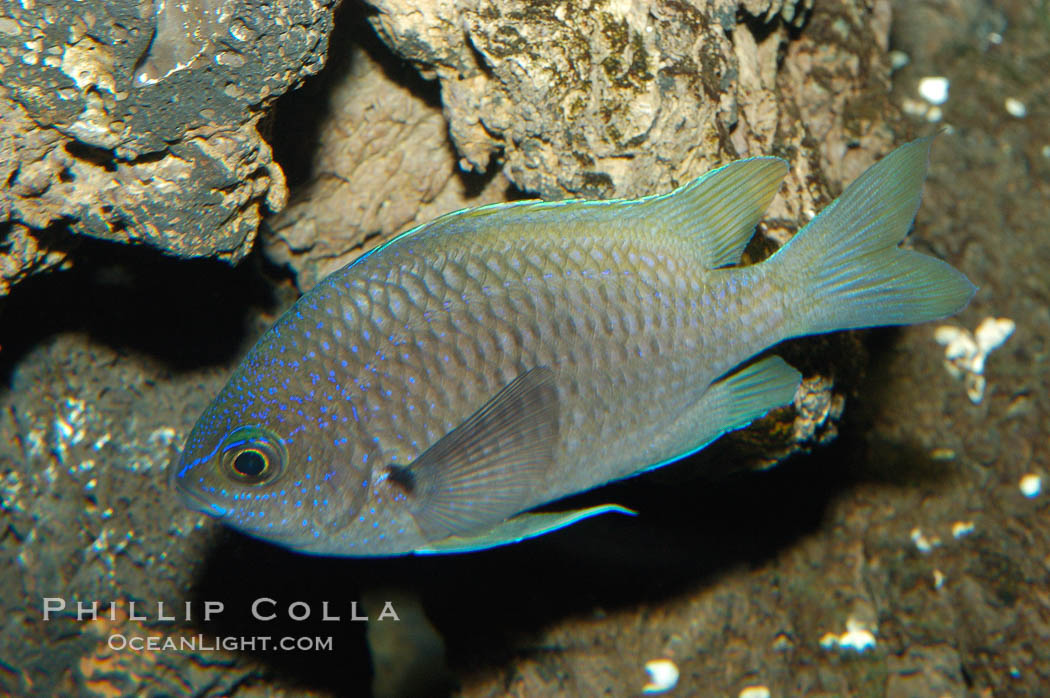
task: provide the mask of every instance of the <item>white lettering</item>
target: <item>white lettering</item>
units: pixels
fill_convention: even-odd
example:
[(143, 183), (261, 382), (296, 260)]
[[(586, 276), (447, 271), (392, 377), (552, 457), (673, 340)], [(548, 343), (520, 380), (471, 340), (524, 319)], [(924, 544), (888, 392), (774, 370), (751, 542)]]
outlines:
[(77, 621), (83, 621), (87, 615), (90, 620), (97, 620), (97, 601), (92, 601), (88, 607), (85, 602), (77, 601)]
[(324, 601), (322, 604), (322, 615), (323, 613), (322, 621), (338, 621), (341, 619), (340, 616), (329, 616), (329, 610), (328, 601)]
[(394, 619), (396, 621), (400, 621), (399, 617), (393, 607), (392, 602), (386, 601), (378, 619), (380, 621), (384, 620), (389, 617)]
[[(288, 610), (288, 614), (291, 619), (297, 621), (301, 621), (310, 617), (310, 608), (305, 602), (297, 601), (289, 605)], [(296, 607), (302, 607), (303, 610), (301, 615), (297, 615), (295, 611)]]
[(160, 601), (158, 604), (158, 612), (157, 621), (174, 621), (175, 619), (174, 615), (168, 616), (164, 616), (164, 602)]
[(277, 614), (273, 613), (267, 616), (263, 616), (259, 614), (259, 606), (264, 602), (266, 602), (273, 606), (277, 603), (274, 600), (266, 597), (262, 597), (254, 601), (251, 608), (252, 615), (258, 620), (263, 621), (269, 621), (275, 619)]
[(217, 614), (223, 612), (224, 608), (223, 602), (215, 601), (206, 601), (204, 605), (204, 622), (210, 621), (213, 613)]
[(50, 613), (57, 612), (64, 610), (66, 606), (65, 600), (61, 598), (51, 597), (43, 597), (43, 620), (46, 621), (50, 620)]
[(351, 621), (368, 621), (368, 615), (358, 616), (357, 611), (357, 601), (351, 601)]

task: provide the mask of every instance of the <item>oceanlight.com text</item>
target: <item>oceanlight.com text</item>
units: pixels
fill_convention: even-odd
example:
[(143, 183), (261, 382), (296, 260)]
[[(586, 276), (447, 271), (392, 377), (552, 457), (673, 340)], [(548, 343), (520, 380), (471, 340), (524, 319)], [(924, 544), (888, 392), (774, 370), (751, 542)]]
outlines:
[(109, 648), (115, 651), (190, 651), (195, 652), (220, 651), (332, 651), (334, 647), (333, 638), (329, 636), (208, 636), (200, 634), (192, 636), (180, 636), (176, 637), (128, 635), (116, 633), (110, 635), (107, 642)]

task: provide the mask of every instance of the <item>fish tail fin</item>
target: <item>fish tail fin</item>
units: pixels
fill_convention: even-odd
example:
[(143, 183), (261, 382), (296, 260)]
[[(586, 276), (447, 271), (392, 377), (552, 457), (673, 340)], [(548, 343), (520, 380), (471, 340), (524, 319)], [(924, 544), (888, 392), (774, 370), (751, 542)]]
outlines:
[(799, 289), (798, 324), (790, 334), (794, 336), (855, 328), (918, 323), (948, 316), (964, 308), (977, 289), (961, 272), (940, 259), (897, 247), (908, 233), (919, 206), (928, 163), (932, 135), (903, 145), (869, 168), (836, 199), (771, 258), (780, 260), (782, 273), (790, 277), (784, 287)]

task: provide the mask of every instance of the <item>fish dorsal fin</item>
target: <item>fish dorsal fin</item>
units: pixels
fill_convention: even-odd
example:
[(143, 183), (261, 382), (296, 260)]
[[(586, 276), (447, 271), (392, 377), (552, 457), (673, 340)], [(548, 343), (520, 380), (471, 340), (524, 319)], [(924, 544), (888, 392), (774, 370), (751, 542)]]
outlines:
[(529, 240), (544, 235), (554, 236), (561, 243), (575, 235), (622, 236), (648, 230), (656, 235), (687, 240), (699, 248), (700, 264), (709, 269), (737, 263), (788, 169), (787, 162), (775, 157), (757, 157), (732, 162), (668, 193), (629, 200), (622, 199), (604, 200), (523, 201), (488, 205), (447, 214), (405, 233), (377, 249), (394, 244), (408, 244), (412, 239), (439, 238), (449, 235), (467, 234), (501, 240)]
[(538, 366), (520, 375), (459, 426), (436, 442), (407, 467), (389, 467), (389, 478), (405, 490), (413, 517), (428, 541), (438, 541), (451, 535), (470, 536), (495, 525), (524, 509), (553, 460), (558, 434), (558, 402), (552, 369)]
[(667, 194), (645, 200), (646, 216), (673, 234), (690, 238), (699, 244), (702, 263), (708, 270), (738, 263), (759, 221), (775, 195), (788, 169), (786, 161), (775, 157), (757, 157), (733, 162), (714, 170)]
[(528, 513), (517, 515), (491, 528), (471, 536), (451, 536), (443, 540), (434, 542), (414, 551), (417, 554), (443, 554), (472, 552), (515, 543), (552, 532), (592, 517), (607, 513), (619, 513), (633, 516), (636, 512), (617, 505), (607, 504), (578, 510), (551, 512)]

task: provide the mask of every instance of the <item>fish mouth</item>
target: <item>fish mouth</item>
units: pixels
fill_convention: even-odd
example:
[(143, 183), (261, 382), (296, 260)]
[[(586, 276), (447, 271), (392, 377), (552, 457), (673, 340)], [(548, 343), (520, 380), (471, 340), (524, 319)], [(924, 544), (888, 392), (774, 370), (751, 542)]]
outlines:
[(227, 510), (223, 507), (205, 498), (203, 494), (189, 488), (179, 481), (175, 481), (175, 488), (182, 498), (185, 505), (192, 510), (198, 511), (213, 517), (221, 519), (227, 514)]

